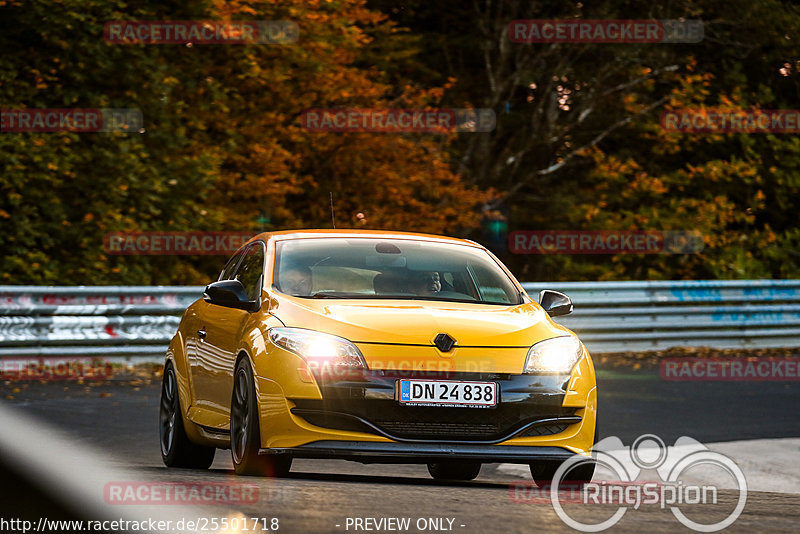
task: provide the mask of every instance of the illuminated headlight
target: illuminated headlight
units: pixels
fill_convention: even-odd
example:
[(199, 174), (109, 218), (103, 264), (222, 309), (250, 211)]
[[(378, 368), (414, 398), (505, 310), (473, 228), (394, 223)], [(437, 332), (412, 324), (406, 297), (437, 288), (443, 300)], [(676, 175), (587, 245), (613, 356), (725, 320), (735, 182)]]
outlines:
[(304, 358), (309, 363), (315, 365), (345, 367), (355, 369), (362, 369), (366, 368), (363, 357), (358, 348), (351, 342), (343, 338), (307, 329), (278, 327), (269, 329), (269, 337), (273, 343)]
[(570, 372), (575, 364), (583, 354), (583, 345), (575, 336), (561, 336), (536, 343), (528, 350), (524, 373), (555, 373), (566, 374)]

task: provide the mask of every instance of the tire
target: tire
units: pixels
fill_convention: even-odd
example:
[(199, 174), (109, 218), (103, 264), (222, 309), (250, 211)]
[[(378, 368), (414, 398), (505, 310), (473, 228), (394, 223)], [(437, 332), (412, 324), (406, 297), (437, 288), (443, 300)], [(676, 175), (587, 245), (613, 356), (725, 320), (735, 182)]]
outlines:
[(468, 481), (475, 479), (478, 475), (481, 469), (481, 463), (468, 461), (450, 461), (446, 462), (427, 463), (428, 470), (433, 479), (440, 480)]
[[(546, 485), (550, 485), (555, 474), (563, 462), (553, 461), (543, 461), (530, 464), (530, 469), (532, 477), (537, 486), (541, 488)], [(590, 461), (591, 462), (582, 463), (566, 472), (562, 478), (562, 482), (568, 482), (580, 485), (586, 484), (591, 481), (595, 470), (596, 462)]]
[(288, 475), (293, 458), (285, 455), (258, 455), (261, 444), (259, 414), (253, 376), (248, 358), (244, 357), (240, 359), (235, 368), (232, 398), (231, 403), (231, 453), (235, 471), (237, 475), (278, 477)]
[[(550, 485), (555, 474), (562, 462), (558, 461), (542, 461), (530, 464), (530, 469), (532, 477), (537, 486), (541, 488), (546, 485)], [(564, 474), (562, 481), (568, 482), (582, 486), (592, 480), (597, 462), (593, 460), (589, 462), (582, 462), (577, 466), (571, 469)], [(593, 446), (598, 440), (598, 428), (596, 424), (595, 429)]]
[(185, 431), (176, 377), (172, 361), (168, 361), (165, 365), (162, 383), (159, 422), (159, 436), (162, 459), (166, 467), (208, 469), (212, 463), (217, 448), (200, 445), (191, 441)]

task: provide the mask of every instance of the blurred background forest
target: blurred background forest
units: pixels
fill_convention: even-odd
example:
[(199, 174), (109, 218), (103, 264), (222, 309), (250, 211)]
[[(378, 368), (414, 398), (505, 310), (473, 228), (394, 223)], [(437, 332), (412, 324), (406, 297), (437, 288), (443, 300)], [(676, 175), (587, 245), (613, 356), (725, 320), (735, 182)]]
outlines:
[[(566, 2), (562, 1), (214, 0), (0, 0), (0, 107), (5, 108), (140, 108), (144, 116), (145, 133), (0, 133), (0, 284), (206, 284), (226, 261), (222, 256), (108, 256), (103, 249), (103, 235), (113, 231), (263, 231), (330, 226), (329, 191), (335, 194), (337, 226), (440, 233), (473, 239), (492, 248), (522, 280), (734, 279), (800, 277), (800, 138), (795, 134), (692, 134), (663, 132), (658, 119), (663, 110), (698, 107), (800, 109), (800, 8), (790, 0), (711, 0)], [(424, 107), (493, 108), (498, 118), (492, 133), (315, 133), (301, 129), (299, 115), (308, 108), (419, 108)], [(508, 23), (516, 19), (699, 19), (704, 21), (704, 40), (690, 44), (515, 44), (508, 39)], [(513, 230), (696, 230), (704, 235), (704, 249), (699, 254), (601, 255), (514, 255), (508, 251), (506, 235)], [(112, 20), (292, 20), (299, 25), (299, 41), (286, 45), (117, 45), (103, 40), (103, 24)]]

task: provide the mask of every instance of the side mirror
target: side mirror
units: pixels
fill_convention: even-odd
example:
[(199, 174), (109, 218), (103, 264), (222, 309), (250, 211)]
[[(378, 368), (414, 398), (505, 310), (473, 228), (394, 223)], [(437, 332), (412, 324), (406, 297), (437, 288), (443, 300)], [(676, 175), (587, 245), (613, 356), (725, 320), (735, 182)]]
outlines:
[(242, 283), (238, 280), (225, 280), (212, 283), (207, 286), (204, 293), (204, 300), (209, 303), (221, 306), (245, 310), (251, 312), (257, 311), (260, 306), (259, 301), (250, 301)]
[(560, 292), (551, 290), (542, 290), (539, 295), (539, 303), (542, 307), (551, 317), (556, 316), (567, 315), (573, 311), (573, 304), (570, 298), (566, 295)]

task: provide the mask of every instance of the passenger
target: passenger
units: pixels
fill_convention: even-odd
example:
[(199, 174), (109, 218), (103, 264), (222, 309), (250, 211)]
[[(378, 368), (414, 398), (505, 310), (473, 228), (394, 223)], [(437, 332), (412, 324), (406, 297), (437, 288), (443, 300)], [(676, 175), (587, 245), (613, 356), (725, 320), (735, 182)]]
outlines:
[(441, 282), (439, 272), (422, 272), (415, 275), (412, 281), (411, 289), (417, 296), (426, 296), (433, 295), (441, 291)]

